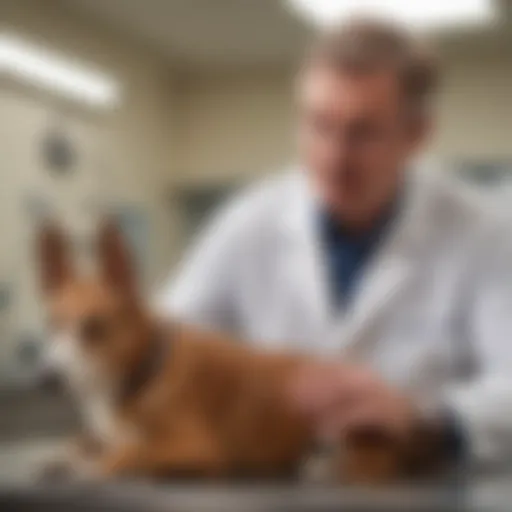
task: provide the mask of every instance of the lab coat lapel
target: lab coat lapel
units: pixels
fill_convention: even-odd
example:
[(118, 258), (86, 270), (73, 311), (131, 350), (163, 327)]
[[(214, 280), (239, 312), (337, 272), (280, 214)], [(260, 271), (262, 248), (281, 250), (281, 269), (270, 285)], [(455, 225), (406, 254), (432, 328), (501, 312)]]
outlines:
[(302, 326), (311, 328), (311, 335), (324, 337), (317, 342), (339, 349), (359, 350), (362, 340), (368, 338), (367, 334), (394, 304), (406, 288), (415, 272), (417, 261), (418, 241), (425, 239), (423, 221), (427, 184), (419, 183), (415, 175), (411, 177), (401, 213), (364, 273), (352, 303), (349, 307), (338, 312), (331, 306), (327, 271), (318, 233), (315, 225), (317, 204), (309, 189), (306, 177), (299, 174), (287, 207), (284, 226), (288, 238), (283, 257), (283, 270), (287, 279), (288, 300), (295, 305), (293, 309), (295, 321)]
[(327, 277), (327, 271), (319, 242), (318, 233), (315, 224), (316, 219), (314, 198), (308, 187), (307, 180), (302, 174), (298, 174), (289, 198), (284, 223), (286, 245), (283, 254), (283, 269), (287, 283), (286, 288), (290, 294), (288, 300), (294, 304), (294, 321), (308, 326), (312, 334), (324, 333), (331, 313), (330, 308)]
[(393, 305), (400, 295), (406, 288), (413, 274), (414, 266), (413, 262), (403, 253), (400, 240), (393, 240), (376, 255), (363, 276), (352, 305), (337, 318), (336, 323), (335, 334), (342, 342), (342, 348), (350, 353), (361, 350), (360, 342), (367, 338), (366, 334), (370, 331)]
[(382, 318), (395, 306), (397, 301), (410, 285), (419, 261), (420, 250), (427, 237), (428, 224), (425, 220), (428, 192), (428, 183), (422, 181), (418, 175), (412, 174), (407, 185), (405, 201), (393, 227), (382, 242), (363, 275), (352, 304), (338, 319), (335, 335), (342, 340), (342, 347), (349, 354), (355, 355), (366, 349), (370, 340), (377, 340), (379, 336), (369, 336)]

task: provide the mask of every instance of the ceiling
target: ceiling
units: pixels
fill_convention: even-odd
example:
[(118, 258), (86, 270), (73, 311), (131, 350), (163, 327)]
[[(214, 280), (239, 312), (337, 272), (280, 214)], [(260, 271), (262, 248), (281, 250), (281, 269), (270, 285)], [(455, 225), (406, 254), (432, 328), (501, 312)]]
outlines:
[[(286, 0), (59, 0), (69, 7), (102, 22), (149, 46), (173, 63), (195, 69), (245, 66), (289, 64), (299, 55), (307, 40), (309, 30), (306, 24), (286, 8)], [(512, 25), (505, 23), (505, 29), (490, 28), (481, 32), (448, 37), (444, 40), (446, 51), (462, 52), (470, 56), (476, 56), (480, 52), (512, 51)], [(507, 9), (510, 15), (512, 1), (497, 0), (504, 8), (502, 15)]]
[(286, 3), (278, 0), (60, 0), (65, 4), (102, 21), (148, 44), (172, 61), (197, 66), (277, 64), (290, 61), (304, 45), (307, 39), (308, 29), (304, 23), (286, 9)]

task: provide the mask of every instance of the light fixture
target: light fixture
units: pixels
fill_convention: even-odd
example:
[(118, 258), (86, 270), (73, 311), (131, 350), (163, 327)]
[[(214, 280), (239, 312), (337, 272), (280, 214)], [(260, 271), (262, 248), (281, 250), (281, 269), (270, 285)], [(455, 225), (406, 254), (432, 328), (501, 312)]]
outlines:
[(291, 6), (302, 15), (319, 24), (329, 24), (355, 14), (369, 14), (374, 16), (390, 18), (396, 21), (405, 23), (415, 28), (426, 29), (438, 29), (480, 25), (489, 23), (496, 15), (496, 7), (493, 0), (288, 0)]
[(71, 100), (86, 104), (90, 106), (102, 108), (110, 108), (116, 106), (120, 100), (120, 87), (113, 79), (72, 59), (28, 41), (18, 35), (7, 33), (9, 34), (0, 34), (0, 75), (5, 74), (61, 95)]

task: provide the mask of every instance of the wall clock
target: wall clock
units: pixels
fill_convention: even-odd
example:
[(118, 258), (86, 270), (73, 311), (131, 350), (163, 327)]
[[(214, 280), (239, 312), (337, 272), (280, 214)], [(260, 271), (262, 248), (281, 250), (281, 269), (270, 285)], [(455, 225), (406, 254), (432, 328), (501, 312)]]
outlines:
[(78, 157), (74, 142), (67, 132), (61, 128), (50, 128), (44, 135), (42, 141), (42, 154), (44, 166), (52, 175), (59, 177), (68, 175), (72, 173), (76, 167)]

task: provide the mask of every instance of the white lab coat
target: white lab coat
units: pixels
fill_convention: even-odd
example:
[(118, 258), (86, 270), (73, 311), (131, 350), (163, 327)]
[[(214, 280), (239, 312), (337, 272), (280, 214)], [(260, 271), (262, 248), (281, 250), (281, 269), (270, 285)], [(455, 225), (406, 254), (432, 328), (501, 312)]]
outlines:
[(471, 453), (478, 462), (505, 462), (512, 459), (512, 257), (511, 230), (479, 204), (437, 177), (413, 173), (406, 191), (405, 205), (393, 228), (366, 269), (349, 309), (335, 312), (329, 304), (325, 270), (315, 228), (315, 201), (302, 172), (296, 171), (270, 181), (243, 194), (219, 214), (186, 261), (183, 269), (164, 291), (160, 303), (164, 310), (188, 321), (234, 331), (262, 347), (305, 351), (332, 358), (346, 358), (372, 367), (391, 382), (414, 395), (425, 404), (448, 404), (455, 409), (469, 435)]

